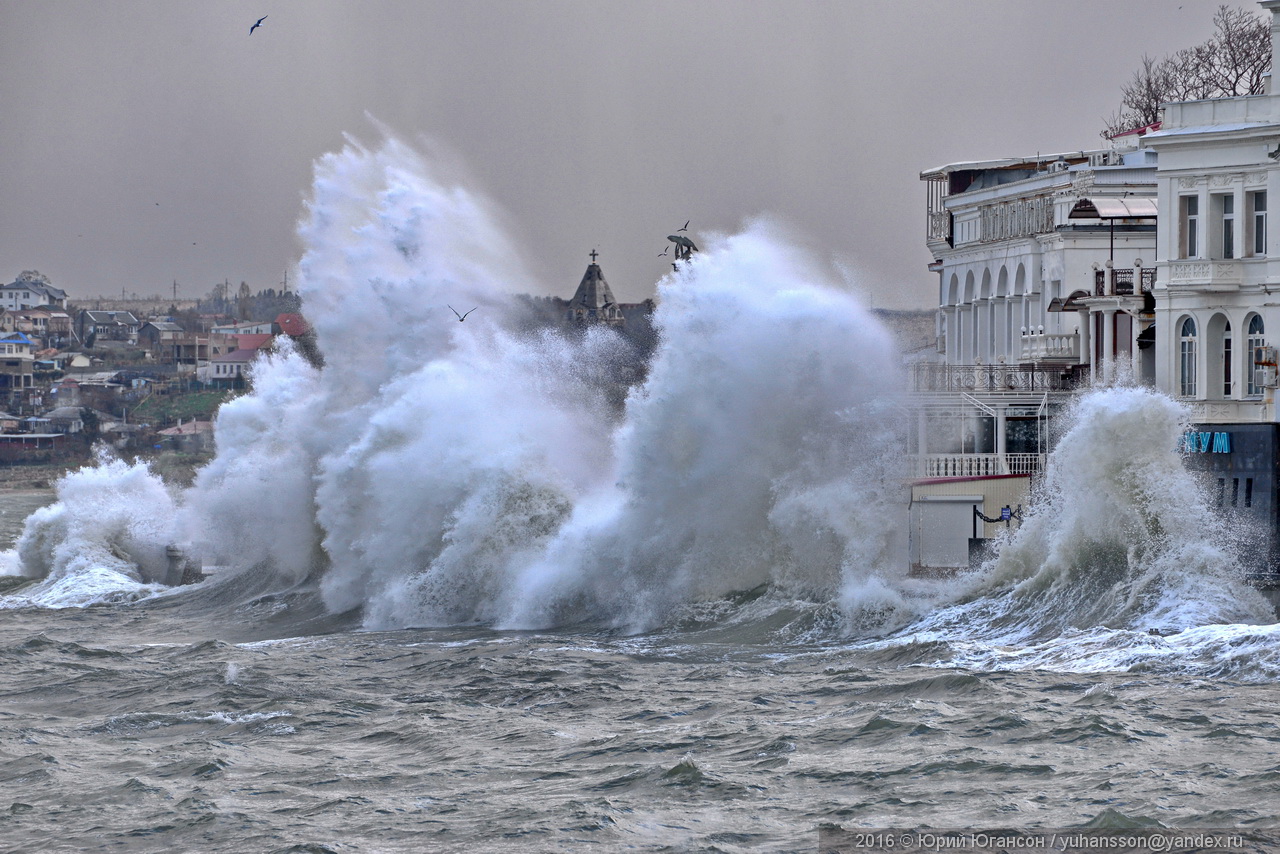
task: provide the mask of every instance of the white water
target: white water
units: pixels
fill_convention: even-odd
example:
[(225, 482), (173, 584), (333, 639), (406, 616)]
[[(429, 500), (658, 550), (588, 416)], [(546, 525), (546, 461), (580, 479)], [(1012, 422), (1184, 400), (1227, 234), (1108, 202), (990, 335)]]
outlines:
[[(609, 408), (604, 380), (612, 363), (630, 356), (626, 342), (604, 329), (577, 339), (509, 331), (506, 294), (530, 286), (484, 203), (462, 189), (443, 185), (417, 155), (393, 140), (375, 151), (354, 144), (318, 163), (313, 201), (299, 231), (308, 245), (300, 265), (300, 289), (327, 365), (320, 371), (287, 349), (256, 370), (253, 392), (223, 407), (217, 426), (218, 455), (183, 496), (172, 496), (144, 469), (118, 463), (76, 475), (60, 486), (60, 502), (30, 525), (21, 544), (25, 574), (77, 575), (83, 563), (149, 563), (173, 541), (210, 563), (270, 574), (289, 585), (317, 573), (325, 603), (335, 613), (360, 607), (366, 627), (480, 624), (527, 628), (588, 622), (638, 630), (664, 624), (680, 606), (767, 584), (810, 601), (842, 600), (851, 615), (868, 603), (877, 613), (905, 607), (895, 589), (897, 542), (889, 508), (903, 504), (892, 431), (897, 370), (890, 338), (849, 295), (829, 282), (813, 261), (756, 222), (736, 236), (712, 237), (694, 263), (660, 281), (657, 325), (663, 340), (645, 385), (633, 389), (621, 419)], [(94, 520), (117, 500), (128, 519), (154, 519), (151, 539), (97, 533)], [(447, 306), (479, 309), (459, 324)], [(144, 568), (137, 581), (159, 577), (155, 568)]]
[[(73, 606), (152, 594), (169, 544), (286, 588), (314, 578), (331, 613), (358, 609), (367, 628), (485, 624), (506, 629), (605, 624), (636, 632), (710, 614), (730, 621), (786, 609), (835, 609), (840, 633), (880, 634), (916, 621), (891, 644), (933, 639), (951, 645), (944, 665), (1084, 669), (1180, 659), (1218, 668), (1233, 643), (1275, 647), (1270, 633), (1247, 626), (1272, 621), (1270, 608), (1238, 579), (1236, 561), (1173, 448), (1186, 416), (1176, 404), (1150, 391), (1120, 388), (1087, 395), (1053, 457), (1044, 490), (1025, 524), (977, 580), (923, 592), (904, 578), (905, 550), (898, 524), (906, 515), (895, 394), (901, 382), (889, 336), (814, 261), (757, 221), (735, 236), (712, 236), (692, 263), (658, 283), (660, 343), (644, 385), (633, 388), (620, 417), (605, 397), (611, 364), (628, 357), (627, 345), (604, 329), (576, 339), (512, 332), (506, 294), (534, 289), (484, 201), (439, 179), (417, 154), (393, 140), (372, 151), (354, 143), (318, 163), (314, 195), (299, 230), (306, 244), (299, 285), (326, 364), (318, 370), (287, 347), (255, 371), (253, 392), (223, 407), (217, 426), (218, 455), (184, 494), (173, 495), (143, 467), (106, 461), (60, 482), (58, 503), (33, 515), (19, 545), (20, 571), (43, 580), (7, 605)], [(768, 594), (736, 607), (725, 597), (763, 587)], [(459, 324), (447, 306), (478, 309)], [(1145, 633), (1150, 628), (1182, 633), (1165, 641)]]

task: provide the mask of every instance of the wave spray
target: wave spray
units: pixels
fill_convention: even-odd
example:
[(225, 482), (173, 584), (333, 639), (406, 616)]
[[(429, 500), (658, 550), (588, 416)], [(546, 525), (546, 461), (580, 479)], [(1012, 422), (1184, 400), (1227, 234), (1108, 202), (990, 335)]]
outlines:
[[(609, 400), (612, 366), (635, 357), (625, 340), (603, 328), (581, 335), (520, 331), (510, 293), (534, 289), (484, 200), (442, 181), (419, 155), (393, 139), (373, 150), (353, 142), (318, 162), (314, 193), (299, 231), (306, 245), (298, 285), (325, 364), (318, 368), (288, 346), (255, 367), (252, 392), (223, 406), (217, 422), (218, 453), (187, 492), (174, 496), (142, 467), (113, 463), (64, 480), (57, 506), (30, 523), (21, 543), (24, 573), (48, 578), (106, 553), (141, 568), (171, 542), (249, 577), (283, 586), (314, 582), (332, 613), (358, 611), (368, 627), (480, 624), (511, 627), (593, 624), (640, 630), (670, 622), (682, 606), (756, 588), (881, 614), (906, 607), (895, 587), (901, 546), (891, 520), (904, 499), (894, 435), (895, 350), (885, 331), (812, 260), (759, 221), (735, 236), (713, 237), (699, 256), (659, 282), (655, 324), (661, 340), (643, 384), (632, 387), (620, 412)], [(123, 503), (155, 525), (90, 549), (91, 532), (69, 539), (55, 518), (92, 518), (99, 499), (80, 500), (78, 484), (93, 480), (140, 484)], [(479, 307), (460, 324), (447, 305)]]

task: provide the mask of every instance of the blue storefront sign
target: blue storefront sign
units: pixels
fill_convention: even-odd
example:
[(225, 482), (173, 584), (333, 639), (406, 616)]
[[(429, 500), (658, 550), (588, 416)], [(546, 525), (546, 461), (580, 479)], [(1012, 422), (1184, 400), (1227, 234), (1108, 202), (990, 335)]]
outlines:
[(1178, 450), (1185, 453), (1231, 453), (1231, 432), (1209, 432), (1189, 431), (1184, 433), (1179, 442)]

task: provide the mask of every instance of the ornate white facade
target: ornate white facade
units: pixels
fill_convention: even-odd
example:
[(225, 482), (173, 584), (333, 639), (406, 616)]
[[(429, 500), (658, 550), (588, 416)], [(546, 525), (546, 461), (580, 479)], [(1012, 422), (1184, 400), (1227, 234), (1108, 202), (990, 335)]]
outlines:
[[(1273, 89), (1268, 94), (1165, 105), (1163, 126), (1146, 139), (1158, 156), (1159, 227), (1157, 244), (1156, 315), (1156, 384), (1162, 390), (1191, 403), (1198, 423), (1255, 423), (1276, 421), (1274, 352), (1267, 348), (1280, 339), (1280, 223), (1269, 210), (1280, 198), (1280, 95)], [(1259, 4), (1272, 14), (1273, 58), (1280, 32), (1280, 0), (1268, 0)]]

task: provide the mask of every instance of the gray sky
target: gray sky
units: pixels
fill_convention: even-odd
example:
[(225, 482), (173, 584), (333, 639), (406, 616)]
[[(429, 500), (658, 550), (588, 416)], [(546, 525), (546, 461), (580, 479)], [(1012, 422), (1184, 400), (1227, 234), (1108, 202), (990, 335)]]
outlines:
[[(698, 0), (610, 2), (497, 0), (255, 0), (251, 3), (91, 0), (0, 0), (0, 281), (37, 268), (74, 297), (127, 291), (200, 295), (224, 279), (258, 288), (276, 287), (301, 252), (294, 230), (317, 157), (342, 145), (344, 132), (376, 143), (371, 115), (410, 142), (426, 134), (465, 163), (472, 185), (506, 211), (527, 265), (548, 292), (570, 297), (594, 248), (619, 299), (642, 300), (665, 271), (665, 236), (691, 218), (690, 232), (736, 230), (747, 217), (770, 213), (806, 243), (850, 270), (878, 307), (931, 306), (936, 284), (923, 243), (924, 191), (918, 172), (948, 162), (1097, 147), (1099, 130), (1144, 51), (1158, 56), (1208, 39), (1216, 0), (844, 0)], [(263, 14), (270, 16), (252, 37), (248, 27)]]

